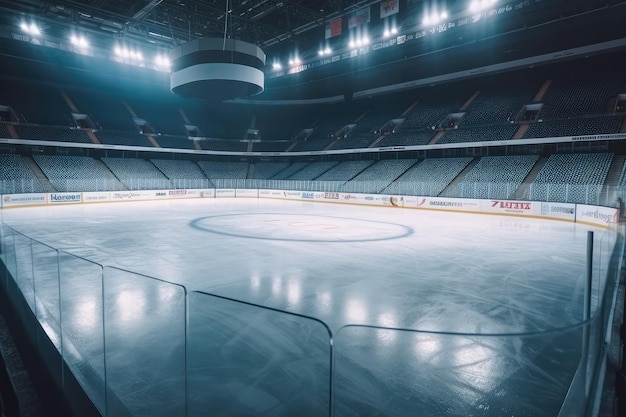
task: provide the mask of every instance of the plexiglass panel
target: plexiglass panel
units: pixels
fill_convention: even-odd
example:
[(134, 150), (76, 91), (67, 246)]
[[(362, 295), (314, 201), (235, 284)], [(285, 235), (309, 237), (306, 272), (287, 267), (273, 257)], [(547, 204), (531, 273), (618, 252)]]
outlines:
[(65, 362), (96, 407), (105, 415), (105, 382), (102, 287), (102, 266), (64, 252), (59, 252), (59, 259), (61, 328), (62, 334), (62, 355)]
[(183, 287), (114, 268), (104, 268), (105, 335), (107, 398), (107, 412), (109, 416), (125, 416), (168, 417), (185, 416), (185, 377), (186, 295)]
[(307, 318), (200, 293), (194, 292), (189, 297), (188, 371), (189, 417), (213, 416), (230, 417), (264, 416), (287, 417), (316, 417), (328, 415), (329, 409), (331, 343), (328, 329), (320, 322)]

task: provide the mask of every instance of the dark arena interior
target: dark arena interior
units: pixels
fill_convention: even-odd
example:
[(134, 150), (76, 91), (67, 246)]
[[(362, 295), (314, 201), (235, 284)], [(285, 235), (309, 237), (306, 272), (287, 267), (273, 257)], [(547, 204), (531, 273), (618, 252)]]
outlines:
[(397, 417), (601, 417), (626, 416), (626, 368), (622, 369), (624, 301), (624, 203), (626, 191), (626, 2), (621, 0), (61, 0), (0, 0), (0, 417), (374, 416)]

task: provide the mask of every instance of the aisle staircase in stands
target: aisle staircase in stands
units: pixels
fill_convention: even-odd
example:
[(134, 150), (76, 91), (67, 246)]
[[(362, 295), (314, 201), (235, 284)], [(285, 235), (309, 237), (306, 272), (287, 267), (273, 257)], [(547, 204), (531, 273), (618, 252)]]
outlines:
[(450, 182), (447, 187), (446, 186), (438, 196), (446, 196), (448, 191), (453, 190), (456, 185), (461, 182), (468, 172), (470, 172), (473, 168), (480, 160), (480, 158), (475, 158), (469, 162), (465, 168), (459, 173), (459, 175)]
[(626, 155), (614, 155), (609, 170), (599, 197), (599, 200), (601, 204), (611, 205), (615, 202), (611, 192), (619, 183), (620, 177), (626, 161)]
[(534, 181), (539, 173), (548, 161), (549, 157), (541, 157), (535, 164), (522, 183), (516, 191), (511, 198), (514, 200), (518, 200), (523, 199), (523, 197), (530, 184)]
[(33, 159), (31, 156), (23, 156), (23, 159), (33, 172), (37, 178), (40, 182), (46, 193), (53, 193), (58, 192), (43, 172), (37, 163)]

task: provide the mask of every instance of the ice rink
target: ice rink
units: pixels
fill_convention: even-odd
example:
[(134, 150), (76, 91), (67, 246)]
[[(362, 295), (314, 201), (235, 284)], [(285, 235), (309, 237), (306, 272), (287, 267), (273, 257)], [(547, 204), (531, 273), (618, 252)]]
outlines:
[[(537, 219), (317, 203), (247, 199), (200, 199), (161, 202), (79, 205), (3, 210), (3, 221), (17, 231), (44, 244), (80, 258), (183, 286), (190, 295), (187, 360), (191, 365), (187, 397), (193, 400), (189, 415), (325, 415), (331, 408), (336, 416), (391, 415), (440, 416), (557, 416), (581, 358), (583, 303), (587, 230), (595, 230), (598, 249), (605, 230), (570, 223)], [(110, 300), (108, 330), (120, 340), (106, 358), (120, 357), (117, 367), (146, 353), (146, 344), (125, 345), (123, 334), (141, 331), (144, 325), (132, 324), (139, 306), (151, 305), (158, 316), (159, 297), (179, 298), (160, 289), (123, 290), (134, 275), (111, 269)], [(85, 306), (94, 287), (78, 284), (64, 293), (73, 297), (64, 319), (88, 336), (74, 340), (77, 362), (103, 355), (87, 339), (97, 310)], [(135, 372), (136, 381), (118, 381), (112, 389), (133, 415), (144, 415), (136, 397), (126, 395), (143, 384), (160, 384)], [(253, 358), (267, 362), (252, 380), (265, 372), (262, 384), (224, 381), (221, 372), (241, 372), (259, 365)], [(607, 255), (597, 251), (594, 275), (595, 304), (604, 279), (600, 271)], [(274, 360), (296, 350), (300, 356), (279, 372), (267, 368)], [(264, 332), (279, 322), (272, 315), (294, 313), (279, 331)], [(163, 340), (176, 338), (174, 325), (162, 323)], [(285, 346), (297, 339), (304, 345), (279, 354), (275, 345)], [(245, 362), (225, 371), (223, 362)], [(303, 383), (302, 378), (312, 369), (320, 371)], [(305, 410), (291, 401), (296, 398), (307, 405)], [(333, 401), (326, 399), (326, 389), (331, 390)], [(220, 353), (208, 360), (206, 351)], [(231, 341), (247, 339), (227, 349)], [(332, 359), (325, 354), (333, 345)], [(259, 314), (257, 307), (271, 308)], [(301, 399), (305, 388), (310, 398)], [(203, 392), (201, 385), (215, 387)]]

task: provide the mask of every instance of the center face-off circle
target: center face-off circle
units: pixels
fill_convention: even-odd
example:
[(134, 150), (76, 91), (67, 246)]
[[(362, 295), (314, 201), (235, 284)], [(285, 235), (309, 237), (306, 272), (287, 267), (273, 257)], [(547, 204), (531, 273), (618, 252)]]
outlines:
[(401, 238), (413, 235), (413, 229), (404, 225), (384, 222), (328, 216), (306, 215), (297, 215), (277, 213), (255, 213), (253, 214), (230, 214), (211, 216), (196, 219), (191, 222), (191, 226), (199, 230), (227, 236), (255, 239), (310, 242), (364, 242), (381, 241)]

